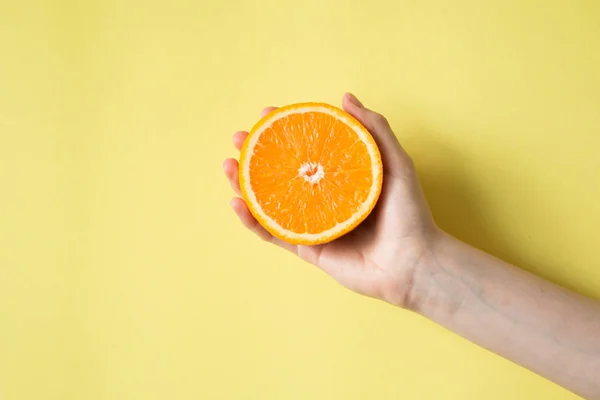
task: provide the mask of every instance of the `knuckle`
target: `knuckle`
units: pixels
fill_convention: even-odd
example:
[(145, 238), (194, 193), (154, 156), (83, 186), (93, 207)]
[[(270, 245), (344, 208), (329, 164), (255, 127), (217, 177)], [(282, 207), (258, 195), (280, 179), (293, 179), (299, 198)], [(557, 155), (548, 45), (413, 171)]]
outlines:
[(404, 158), (404, 160), (407, 170), (408, 168), (411, 172), (415, 170), (416, 168), (414, 160), (409, 156), (407, 154)]
[(253, 219), (250, 221), (249, 226), (252, 230), (253, 231), (258, 234), (261, 232), (259, 231), (261, 227), (258, 221), (259, 220)]
[(408, 178), (409, 177), (413, 177), (416, 173), (416, 169), (414, 161), (409, 157), (406, 157), (406, 158), (402, 160), (401, 171), (402, 175)]
[(385, 126), (389, 125), (387, 118), (381, 114), (377, 113), (375, 113), (373, 118), (375, 123), (376, 124), (380, 126)]
[(270, 237), (267, 233), (263, 231), (259, 228), (257, 228), (255, 232), (256, 232), (259, 237), (265, 242), (269, 243), (271, 242)]

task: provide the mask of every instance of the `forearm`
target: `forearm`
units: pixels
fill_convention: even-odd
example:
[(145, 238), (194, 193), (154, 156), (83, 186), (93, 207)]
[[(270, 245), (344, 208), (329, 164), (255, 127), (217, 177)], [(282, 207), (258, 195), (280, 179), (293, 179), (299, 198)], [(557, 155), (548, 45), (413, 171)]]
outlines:
[(600, 399), (600, 303), (596, 301), (565, 289), (471, 247), (447, 235), (443, 235), (429, 254), (423, 257), (423, 263), (416, 269), (410, 304), (415, 311), (453, 331), (471, 341), (519, 364), (587, 398)]

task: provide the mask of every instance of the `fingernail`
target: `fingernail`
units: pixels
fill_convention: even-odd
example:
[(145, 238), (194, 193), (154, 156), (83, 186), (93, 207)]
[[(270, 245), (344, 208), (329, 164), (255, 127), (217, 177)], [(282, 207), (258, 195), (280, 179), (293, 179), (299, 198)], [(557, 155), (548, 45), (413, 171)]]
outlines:
[(351, 93), (347, 93), (346, 95), (349, 101), (353, 104), (358, 107), (364, 107), (362, 103)]

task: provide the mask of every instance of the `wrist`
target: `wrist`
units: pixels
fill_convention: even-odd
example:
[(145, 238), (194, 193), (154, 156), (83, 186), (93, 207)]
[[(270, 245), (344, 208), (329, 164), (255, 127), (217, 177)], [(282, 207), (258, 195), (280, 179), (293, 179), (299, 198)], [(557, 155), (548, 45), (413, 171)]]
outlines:
[(404, 239), (395, 252), (389, 259), (389, 265), (382, 269), (389, 271), (381, 288), (381, 292), (376, 296), (393, 305), (416, 312), (421, 308), (430, 290), (430, 278), (436, 267), (441, 241), (445, 239), (446, 234), (436, 227), (426, 234), (417, 238), (413, 237)]
[(406, 298), (405, 308), (430, 318), (440, 314), (449, 315), (455, 314), (464, 302), (466, 291), (466, 281), (468, 277), (460, 269), (461, 262), (459, 260), (470, 247), (443, 231), (437, 230), (423, 249), (420, 256), (414, 266)]

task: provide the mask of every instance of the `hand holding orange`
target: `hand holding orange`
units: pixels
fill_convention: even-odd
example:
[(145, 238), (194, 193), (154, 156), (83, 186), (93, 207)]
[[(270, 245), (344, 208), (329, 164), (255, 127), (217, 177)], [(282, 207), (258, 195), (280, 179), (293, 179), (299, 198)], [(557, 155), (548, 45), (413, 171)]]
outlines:
[(291, 251), (307, 261), (318, 266), (346, 287), (363, 294), (382, 299), (401, 306), (409, 306), (410, 288), (414, 273), (434, 243), (438, 233), (421, 190), (412, 161), (402, 148), (384, 117), (366, 108), (350, 93), (343, 98), (343, 111), (321, 103), (307, 103), (285, 107), (264, 109), (260, 120), (250, 132), (241, 131), (234, 134), (234, 145), (241, 151), (240, 160), (227, 159), (224, 164), (225, 173), (236, 193), (244, 198), (233, 198), (231, 205), (243, 224), (263, 239)]

